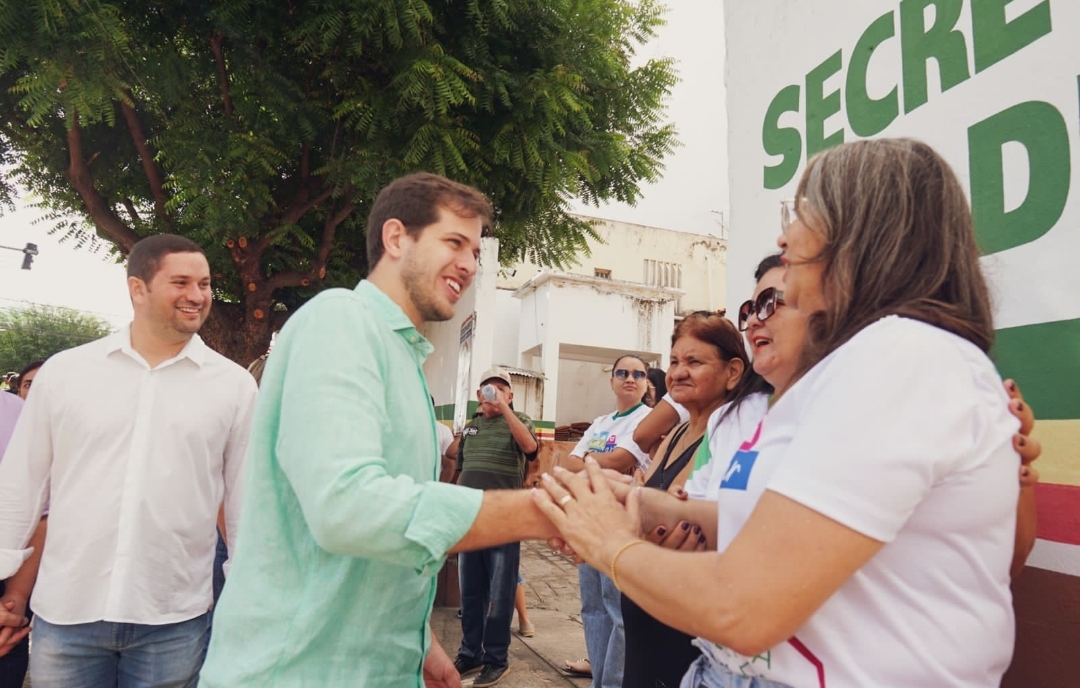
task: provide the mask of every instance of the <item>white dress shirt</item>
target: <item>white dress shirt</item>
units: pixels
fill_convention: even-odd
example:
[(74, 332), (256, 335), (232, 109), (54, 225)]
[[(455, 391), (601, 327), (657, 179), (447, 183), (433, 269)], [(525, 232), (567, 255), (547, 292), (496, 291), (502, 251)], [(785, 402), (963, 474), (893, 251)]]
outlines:
[(12, 434), (23, 405), (23, 400), (16, 395), (6, 392), (0, 391), (0, 459), (1, 461)]
[(131, 346), (129, 327), (104, 338), (53, 356), (39, 371), (0, 467), (0, 579), (11, 576), (30, 553), (26, 546), (47, 499), (51, 500), (48, 537), (34, 594), (34, 612), (54, 625), (102, 621), (148, 624), (178, 623), (205, 613), (212, 605), (212, 568), (216, 544), (216, 518), (223, 499), (229, 539), (234, 541), (239, 514), (240, 479), (257, 393), (255, 381), (243, 368), (210, 349), (195, 335), (179, 354), (152, 369)]

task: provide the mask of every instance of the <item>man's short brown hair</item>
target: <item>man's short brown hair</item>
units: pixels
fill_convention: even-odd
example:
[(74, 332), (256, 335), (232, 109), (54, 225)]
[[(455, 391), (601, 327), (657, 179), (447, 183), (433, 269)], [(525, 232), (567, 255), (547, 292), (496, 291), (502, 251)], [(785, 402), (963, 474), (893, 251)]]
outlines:
[(392, 219), (397, 219), (404, 225), (409, 235), (415, 238), (428, 226), (438, 221), (439, 208), (444, 208), (461, 217), (480, 218), (485, 229), (489, 229), (494, 211), (490, 200), (481, 192), (474, 188), (432, 173), (414, 173), (395, 180), (380, 191), (370, 211), (367, 224), (367, 254), (369, 271), (375, 268), (385, 251), (382, 234), (383, 224)]
[(197, 253), (205, 255), (201, 247), (193, 241), (185, 237), (171, 234), (159, 234), (147, 237), (137, 242), (129, 253), (127, 264), (127, 277), (136, 277), (148, 284), (160, 269), (163, 258), (168, 255), (175, 253)]

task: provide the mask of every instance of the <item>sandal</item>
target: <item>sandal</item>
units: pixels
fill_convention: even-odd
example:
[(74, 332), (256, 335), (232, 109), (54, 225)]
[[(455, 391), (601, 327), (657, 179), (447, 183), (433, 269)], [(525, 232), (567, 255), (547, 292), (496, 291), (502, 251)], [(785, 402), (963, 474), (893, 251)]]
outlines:
[(582, 677), (592, 677), (591, 665), (588, 657), (574, 662), (566, 659), (562, 671), (568, 675)]

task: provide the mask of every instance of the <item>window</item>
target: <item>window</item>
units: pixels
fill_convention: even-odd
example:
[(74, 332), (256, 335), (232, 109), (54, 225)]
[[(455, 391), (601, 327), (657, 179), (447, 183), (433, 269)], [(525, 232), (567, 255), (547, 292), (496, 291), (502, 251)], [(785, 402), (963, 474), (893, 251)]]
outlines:
[(682, 289), (682, 264), (644, 259), (644, 283), (652, 286)]
[(611, 279), (611, 269), (594, 268), (594, 276), (600, 278)]

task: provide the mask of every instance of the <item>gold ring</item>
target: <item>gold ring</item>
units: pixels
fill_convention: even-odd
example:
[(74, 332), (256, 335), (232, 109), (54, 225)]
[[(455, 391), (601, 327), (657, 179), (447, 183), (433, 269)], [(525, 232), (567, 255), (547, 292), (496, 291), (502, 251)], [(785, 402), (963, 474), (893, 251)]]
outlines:
[(565, 507), (565, 505), (575, 499), (569, 494), (564, 496), (560, 499), (558, 503), (560, 507)]

